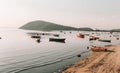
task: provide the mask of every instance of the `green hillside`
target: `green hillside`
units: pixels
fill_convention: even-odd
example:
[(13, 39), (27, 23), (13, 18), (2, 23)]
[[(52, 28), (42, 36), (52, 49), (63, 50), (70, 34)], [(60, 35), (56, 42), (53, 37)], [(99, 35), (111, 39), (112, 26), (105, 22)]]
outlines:
[(40, 21), (33, 21), (28, 23), (21, 27), (20, 28), (20, 29), (33, 30), (37, 30), (46, 31), (59, 30), (79, 30), (88, 31), (92, 31), (92, 29), (90, 28), (77, 28), (68, 26), (64, 26), (59, 24), (52, 23), (50, 22), (42, 21), (38, 20)]

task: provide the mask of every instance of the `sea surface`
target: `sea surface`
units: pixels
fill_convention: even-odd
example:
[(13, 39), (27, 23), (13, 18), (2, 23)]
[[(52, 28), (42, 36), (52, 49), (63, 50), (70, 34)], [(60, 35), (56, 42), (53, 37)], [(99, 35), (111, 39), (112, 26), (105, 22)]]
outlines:
[[(53, 38), (56, 36), (48, 35), (39, 35), (41, 36), (40, 43), (36, 42), (36, 39), (30, 37), (34, 34), (27, 34), (31, 32), (43, 33), (42, 31), (32, 31), (16, 29), (0, 29), (0, 38), (1, 36), (0, 43), (0, 73), (58, 73), (60, 72), (74, 63), (88, 56), (93, 52), (90, 51), (90, 47), (93, 45), (99, 46), (112, 45), (120, 44), (120, 40), (116, 40), (116, 36), (119, 37), (118, 33), (116, 33), (112, 34), (112, 37), (110, 37), (111, 35), (110, 33), (106, 32), (97, 32), (73, 31), (62, 31), (64, 32), (56, 31), (48, 32), (47, 33), (58, 34), (60, 35), (59, 38), (66, 38), (65, 43), (57, 42), (51, 42), (50, 43), (49, 38)], [(105, 39), (112, 40), (112, 42), (111, 43), (105, 42), (93, 41), (89, 41), (90, 36), (85, 36), (85, 38), (79, 38), (76, 36), (80, 33), (83, 33), (101, 37), (101, 39)], [(77, 57), (77, 55), (81, 55), (81, 57)], [(114, 34), (115, 37), (113, 37)]]

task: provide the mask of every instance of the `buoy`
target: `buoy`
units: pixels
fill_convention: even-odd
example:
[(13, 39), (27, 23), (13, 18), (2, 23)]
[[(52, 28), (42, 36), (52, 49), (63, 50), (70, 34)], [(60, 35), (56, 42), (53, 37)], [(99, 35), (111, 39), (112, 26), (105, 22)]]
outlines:
[(42, 33), (42, 35), (45, 35), (45, 33)]
[(89, 47), (86, 48), (89, 49)]
[(119, 40), (119, 38), (115, 38), (118, 40)]
[(37, 42), (40, 43), (40, 39), (37, 39)]
[(80, 53), (79, 55), (78, 53), (77, 57), (81, 57)]

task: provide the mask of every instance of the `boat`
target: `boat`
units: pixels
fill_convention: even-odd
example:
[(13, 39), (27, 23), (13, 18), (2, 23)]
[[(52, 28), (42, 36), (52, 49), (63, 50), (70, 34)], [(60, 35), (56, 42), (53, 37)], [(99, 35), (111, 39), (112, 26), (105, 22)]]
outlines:
[(83, 34), (78, 34), (77, 37), (80, 38), (85, 38), (85, 35)]
[(99, 37), (92, 36), (91, 35), (89, 40), (91, 41), (92, 40), (99, 40)]
[(111, 40), (103, 40), (99, 39), (99, 41), (103, 42), (107, 42), (111, 43)]
[(108, 49), (104, 47), (94, 46), (90, 49), (94, 52), (106, 52), (107, 50)]
[(41, 38), (41, 37), (37, 35), (33, 35), (33, 36), (30, 37), (32, 38)]
[(49, 41), (57, 42), (61, 42), (65, 43), (65, 38), (49, 38)]
[(59, 37), (59, 34), (53, 34), (53, 36), (58, 37)]

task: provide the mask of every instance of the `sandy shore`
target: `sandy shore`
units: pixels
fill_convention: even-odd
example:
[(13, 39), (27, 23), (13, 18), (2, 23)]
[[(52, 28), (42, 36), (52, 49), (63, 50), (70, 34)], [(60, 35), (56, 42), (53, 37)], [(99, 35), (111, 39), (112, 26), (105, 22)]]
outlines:
[(93, 54), (88, 57), (84, 59), (79, 62), (76, 63), (61, 73), (120, 73), (120, 46), (107, 46), (106, 48), (109, 50), (106, 52), (93, 52)]

